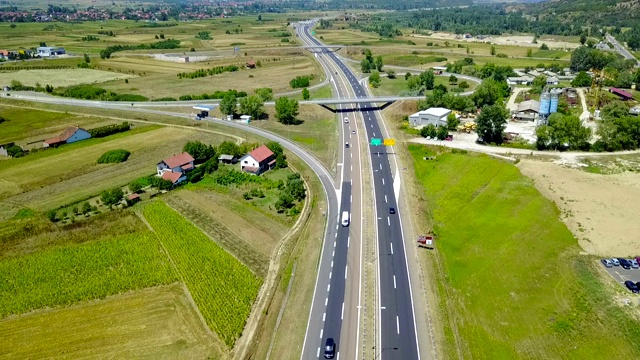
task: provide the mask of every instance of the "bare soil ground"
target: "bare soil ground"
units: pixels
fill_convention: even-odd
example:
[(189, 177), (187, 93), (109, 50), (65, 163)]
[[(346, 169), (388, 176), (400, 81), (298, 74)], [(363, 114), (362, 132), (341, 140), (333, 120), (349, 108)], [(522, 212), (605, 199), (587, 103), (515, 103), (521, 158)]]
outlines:
[(39, 82), (42, 86), (51, 85), (55, 87), (63, 87), (84, 84), (95, 84), (110, 81), (136, 77), (134, 75), (91, 69), (36, 69), (34, 70), (20, 70), (16, 72), (6, 72), (0, 73), (0, 86), (8, 86), (14, 80), (19, 81), (25, 85), (34, 86)]
[(640, 174), (628, 172), (608, 175), (594, 174), (553, 163), (533, 160), (523, 160), (517, 165), (523, 174), (533, 179), (538, 190), (548, 198), (555, 202), (561, 211), (561, 218), (577, 238), (581, 247), (590, 254), (605, 256), (616, 256), (627, 257), (640, 255), (640, 221)]
[(461, 38), (457, 38), (458, 35), (452, 33), (438, 32), (434, 32), (429, 37), (437, 39), (462, 41), (469, 42), (478, 42), (493, 43), (499, 45), (509, 45), (531, 47), (539, 48), (542, 42), (546, 44), (551, 48), (566, 48), (571, 49), (576, 48), (581, 45), (576, 42), (570, 42), (559, 39), (549, 38), (543, 40), (538, 40), (538, 43), (533, 43), (534, 35), (528, 35), (490, 36), (483, 39), (472, 38), (468, 39)]
[(181, 283), (131, 292), (69, 307), (37, 311), (24, 315), (0, 320), (0, 358), (7, 359), (43, 358), (54, 359), (134, 358), (139, 359), (196, 359), (209, 357), (218, 358), (225, 353), (216, 348), (209, 331), (201, 320), (197, 311), (190, 302)]

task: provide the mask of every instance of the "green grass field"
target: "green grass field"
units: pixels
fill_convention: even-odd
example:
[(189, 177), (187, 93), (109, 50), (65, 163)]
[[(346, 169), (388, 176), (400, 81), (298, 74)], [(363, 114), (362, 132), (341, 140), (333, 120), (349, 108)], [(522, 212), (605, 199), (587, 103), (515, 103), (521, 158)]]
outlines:
[(439, 295), (438, 311), (444, 323), (444, 353), (447, 358), (506, 359), (524, 358), (539, 359), (592, 359), (613, 356), (636, 358), (640, 355), (640, 323), (629, 313), (613, 302), (613, 296), (596, 275), (596, 260), (579, 255), (580, 249), (571, 233), (558, 218), (559, 210), (536, 190), (532, 181), (522, 175), (515, 166), (483, 155), (469, 155), (445, 151), (432, 161), (424, 161), (423, 156), (434, 155), (434, 151), (418, 145), (410, 145), (409, 150), (413, 156), (416, 176), (422, 185), (431, 217), (422, 221), (431, 221), (437, 237), (436, 259), (426, 260), (431, 257), (424, 252), (423, 258), (436, 276)]
[(158, 243), (152, 235), (142, 236), (135, 235), (116, 238), (111, 240), (92, 242), (81, 245), (56, 248), (31, 255), (3, 260), (0, 264), (0, 275), (4, 280), (0, 285), (0, 317), (18, 314), (41, 308), (68, 305), (92, 299), (100, 299), (110, 295), (157, 285), (170, 283), (178, 279), (167, 258), (162, 252)]
[(144, 215), (163, 245), (176, 268), (180, 278), (186, 285), (209, 327), (231, 348), (242, 332), (243, 328), (261, 284), (261, 279), (256, 276), (244, 265), (224, 250), (176, 212), (160, 201), (156, 201), (145, 206)]
[(170, 284), (108, 297), (103, 300), (87, 302), (63, 308), (49, 309), (0, 320), (0, 358), (7, 359), (117, 358), (138, 359), (187, 359), (221, 358), (224, 353), (214, 345), (213, 339), (188, 297), (181, 283)]
[[(396, 79), (389, 79), (385, 77), (381, 77), (381, 84), (378, 88), (370, 87), (371, 91), (377, 96), (394, 95), (400, 95), (404, 92), (408, 92), (407, 82), (404, 77), (404, 74), (396, 74)], [(444, 76), (435, 76), (435, 85), (445, 85), (449, 91), (458, 87), (457, 84), (449, 84), (449, 78)], [(471, 86), (463, 91), (469, 91), (474, 89), (477, 85), (475, 82), (468, 81), (466, 82)], [(426, 91), (427, 95), (433, 91)]]

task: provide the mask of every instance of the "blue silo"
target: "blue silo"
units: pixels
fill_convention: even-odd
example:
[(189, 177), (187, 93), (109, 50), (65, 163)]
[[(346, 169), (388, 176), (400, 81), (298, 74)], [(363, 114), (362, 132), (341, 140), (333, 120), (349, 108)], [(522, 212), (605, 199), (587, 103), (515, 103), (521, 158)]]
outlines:
[(541, 116), (546, 116), (550, 114), (550, 94), (547, 92), (541, 94), (540, 101), (540, 112), (539, 112)]
[(558, 104), (559, 98), (557, 93), (553, 93), (555, 94), (551, 94), (550, 103), (550, 113), (556, 113), (558, 110)]

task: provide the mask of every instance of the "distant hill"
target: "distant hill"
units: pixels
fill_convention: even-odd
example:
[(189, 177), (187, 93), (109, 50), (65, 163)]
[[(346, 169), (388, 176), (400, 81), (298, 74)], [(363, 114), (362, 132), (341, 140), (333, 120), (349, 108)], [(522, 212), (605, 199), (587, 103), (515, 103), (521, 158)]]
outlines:
[(549, 15), (555, 15), (565, 19), (565, 21), (584, 26), (596, 25), (603, 26), (635, 27), (640, 24), (640, 0), (550, 0), (543, 2), (526, 6), (525, 12), (534, 15), (542, 17)]

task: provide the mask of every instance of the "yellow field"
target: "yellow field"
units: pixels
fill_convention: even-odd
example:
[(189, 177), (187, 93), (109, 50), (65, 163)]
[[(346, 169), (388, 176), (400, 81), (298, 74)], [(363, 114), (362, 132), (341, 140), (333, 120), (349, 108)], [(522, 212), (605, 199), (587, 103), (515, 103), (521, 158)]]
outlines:
[(204, 359), (210, 356), (217, 358), (225, 355), (214, 342), (214, 338), (202, 320), (186, 294), (182, 284), (174, 284), (131, 292), (69, 307), (38, 311), (0, 321), (0, 359), (106, 359)]

